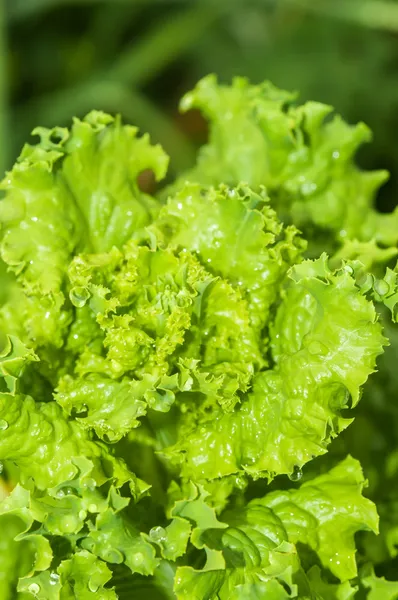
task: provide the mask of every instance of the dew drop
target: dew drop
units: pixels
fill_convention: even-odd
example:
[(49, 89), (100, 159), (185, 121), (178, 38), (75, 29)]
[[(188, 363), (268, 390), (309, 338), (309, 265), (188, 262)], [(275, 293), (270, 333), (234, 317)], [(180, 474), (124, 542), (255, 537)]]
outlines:
[(65, 486), (57, 491), (56, 496), (59, 498), (63, 498), (64, 496), (71, 495), (74, 493), (74, 489), (70, 486)]
[(245, 478), (241, 476), (237, 476), (235, 480), (235, 484), (238, 489), (242, 490), (246, 488), (246, 482)]
[(28, 586), (28, 591), (32, 594), (36, 596), (40, 591), (41, 588), (40, 587), (37, 583), (33, 583)]
[(124, 559), (123, 555), (120, 551), (116, 549), (112, 549), (112, 550), (107, 551), (105, 555), (105, 560), (108, 562), (118, 564), (122, 563)]
[(74, 515), (67, 515), (63, 517), (62, 522), (62, 528), (63, 532), (67, 533), (74, 532), (74, 531), (78, 525), (77, 521)]
[(54, 572), (52, 572), (49, 577), (49, 581), (50, 585), (56, 585), (59, 581), (60, 578), (58, 574)]
[(4, 467), (3, 463), (1, 461), (0, 463), (0, 475), (3, 473)]
[(288, 476), (291, 481), (294, 482), (300, 481), (303, 475), (302, 469), (298, 466), (296, 465), (294, 468), (293, 472), (289, 475)]
[(374, 284), (374, 289), (377, 294), (381, 296), (383, 296), (387, 295), (390, 290), (390, 287), (386, 281), (382, 280), (376, 280)]
[(82, 308), (90, 297), (90, 294), (86, 288), (82, 287), (75, 287), (70, 291), (69, 296), (71, 301), (73, 305), (79, 308)]
[(81, 520), (85, 520), (87, 516), (87, 512), (84, 510), (80, 510), (78, 514), (78, 515)]
[(135, 566), (138, 566), (142, 564), (144, 560), (144, 557), (142, 553), (141, 552), (136, 552), (132, 558), (132, 561)]
[(87, 478), (82, 484), (84, 488), (92, 490), (96, 487), (96, 483), (94, 479), (90, 478)]
[(165, 529), (159, 526), (152, 528), (149, 533), (149, 535), (155, 543), (156, 542), (160, 542), (165, 540), (166, 538), (166, 533)]
[(98, 583), (93, 579), (90, 579), (88, 583), (88, 587), (91, 592), (95, 593), (98, 591), (99, 587)]
[(98, 512), (97, 511), (98, 509), (96, 504), (92, 503), (88, 505), (88, 511), (92, 513)]
[(9, 427), (9, 426), (8, 422), (3, 419), (0, 419), (0, 430), (4, 431), (5, 430)]

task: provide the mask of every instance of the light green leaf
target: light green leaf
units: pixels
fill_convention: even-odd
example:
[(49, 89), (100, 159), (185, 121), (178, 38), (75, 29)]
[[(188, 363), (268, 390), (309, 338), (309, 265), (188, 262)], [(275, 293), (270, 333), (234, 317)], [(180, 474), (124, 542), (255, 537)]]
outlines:
[(89, 533), (82, 542), (82, 547), (86, 549), (107, 562), (111, 564), (119, 564), (123, 562), (128, 566), (132, 573), (139, 573), (143, 575), (152, 575), (159, 561), (155, 557), (155, 551), (153, 546), (134, 528), (132, 524), (125, 520), (117, 513), (109, 509), (105, 512), (97, 516), (95, 524), (90, 527)]
[[(83, 250), (101, 251), (110, 249), (115, 245), (120, 247), (134, 234), (149, 224), (158, 210), (156, 201), (139, 190), (137, 178), (142, 170), (152, 169), (159, 180), (165, 175), (168, 159), (159, 146), (150, 146), (148, 135), (138, 139), (136, 128), (122, 125), (120, 118), (114, 119), (104, 113), (94, 111), (81, 120), (75, 119), (70, 131), (64, 128), (38, 128), (33, 132), (41, 137), (39, 143), (33, 146), (26, 145), (12, 171), (7, 174), (1, 185), (6, 197), (0, 202), (0, 222), (2, 229), (0, 240), (1, 259), (14, 271), (21, 288), (18, 295), (19, 316), (11, 333), (22, 336), (36, 347), (48, 345), (60, 347), (73, 315), (64, 295), (65, 274), (73, 253)], [(4, 322), (10, 308), (7, 304), (2, 310)]]
[[(176, 574), (175, 591), (178, 599), (200, 598), (216, 599), (261, 597), (262, 592), (276, 598), (327, 598), (341, 600), (350, 598), (355, 591), (347, 581), (357, 576), (354, 534), (360, 530), (377, 530), (378, 520), (374, 504), (362, 496), (364, 481), (359, 463), (350, 456), (329, 472), (303, 484), (300, 488), (274, 492), (222, 513), (221, 522), (208, 517), (209, 508), (206, 504), (206, 494), (199, 490), (176, 503), (172, 512), (197, 524), (190, 541), (198, 548), (206, 550), (207, 562), (201, 571), (188, 566), (179, 567)], [(342, 585), (328, 583), (327, 579), (323, 579), (319, 569), (313, 569), (306, 575), (307, 561), (312, 567), (314, 559), (308, 551), (316, 554), (326, 573), (330, 571), (342, 581)]]
[(0, 543), (0, 597), (4, 600), (13, 600), (16, 598), (22, 600), (21, 596), (18, 596), (16, 590), (18, 578), (24, 575), (30, 570), (33, 558), (34, 549), (27, 540), (23, 542), (18, 542), (14, 540), (20, 532), (25, 528), (23, 522), (17, 515), (7, 514), (0, 517), (0, 525), (2, 532)]
[(117, 596), (114, 590), (109, 588), (105, 589), (104, 586), (112, 577), (112, 573), (106, 564), (85, 550), (81, 550), (73, 555), (71, 559), (63, 561), (57, 569), (62, 587), (60, 596), (60, 600), (68, 600), (74, 598), (78, 598), (82, 600), (117, 600)]
[(307, 573), (307, 577), (316, 599), (325, 600), (348, 600), (354, 598), (358, 589), (357, 586), (351, 586), (350, 582), (346, 581), (343, 583), (330, 583), (324, 580), (321, 575), (321, 571), (318, 566), (314, 565)]
[[(153, 170), (157, 182), (164, 177), (168, 166), (168, 158), (159, 145), (151, 146), (148, 134), (137, 138), (138, 128), (122, 124), (119, 116), (115, 119), (99, 111), (92, 111), (81, 121), (75, 118), (69, 138), (65, 142), (65, 158), (63, 164), (63, 176), (79, 210), (87, 229), (88, 239), (85, 246), (97, 252), (110, 250), (114, 245), (120, 247), (130, 239), (132, 235), (150, 223), (152, 217), (158, 210), (156, 201), (140, 190), (137, 180), (138, 174), (147, 169)], [(51, 131), (39, 130), (43, 143)]]
[(7, 389), (9, 393), (14, 394), (16, 390), (18, 378), (20, 377), (26, 364), (33, 361), (37, 361), (38, 359), (34, 352), (28, 348), (15, 336), (5, 336), (5, 338), (0, 340), (0, 377), (3, 377)]
[(280, 215), (301, 229), (310, 231), (313, 226), (323, 233), (326, 242), (325, 229), (337, 240), (357, 238), (362, 241), (374, 238), (385, 245), (389, 246), (397, 244), (398, 211), (391, 214), (378, 214), (373, 207), (375, 193), (388, 176), (385, 171), (363, 172), (354, 165), (353, 158), (358, 147), (371, 139), (371, 133), (363, 122), (351, 127), (336, 115), (330, 118), (332, 107), (315, 102), (308, 102), (301, 106), (294, 106), (295, 95), (278, 89), (268, 82), (253, 86), (245, 78), (235, 78), (230, 86), (218, 84), (216, 77), (211, 75), (201, 80), (194, 89), (183, 98), (181, 105), (183, 112), (192, 108), (199, 108), (210, 121), (209, 143), (201, 148), (196, 168), (182, 176), (176, 187), (188, 180), (210, 185), (247, 183), (257, 190), (261, 184), (267, 187), (272, 204)]
[(284, 228), (270, 207), (264, 189), (258, 194), (243, 185), (237, 188), (222, 187), (206, 190), (196, 183), (187, 183), (175, 195), (170, 198), (155, 222), (154, 230), (168, 246), (187, 250), (198, 254), (202, 263), (209, 271), (226, 279), (248, 299), (250, 316), (253, 326), (260, 328), (267, 322), (270, 308), (277, 298), (278, 288), (290, 265), (299, 259), (301, 251), (305, 249), (305, 242), (299, 238), (297, 230), (293, 227)]
[[(144, 415), (146, 411), (146, 404), (142, 399), (146, 390), (150, 387), (150, 383), (142, 382), (116, 381), (100, 376), (94, 376), (79, 380), (74, 380), (69, 376), (65, 376), (60, 382), (55, 399), (69, 415), (74, 410), (78, 417), (77, 421), (85, 428), (93, 428), (99, 437), (113, 442), (119, 439), (134, 427), (139, 425), (138, 418)], [(79, 416), (79, 414), (87, 412), (87, 416)]]
[(273, 476), (283, 473), (292, 475), (313, 457), (325, 453), (330, 440), (351, 423), (342, 414), (343, 409), (353, 406), (358, 402), (361, 387), (375, 367), (375, 362), (385, 343), (373, 304), (366, 299), (357, 288), (354, 278), (345, 269), (334, 274), (329, 270), (324, 257), (318, 261), (306, 261), (292, 270), (293, 282), (285, 293), (272, 328), (271, 345), (276, 367), (255, 374), (252, 381), (252, 390), (243, 397), (239, 409), (230, 414), (213, 412), (209, 420), (203, 419), (198, 426), (192, 426), (189, 417), (177, 444), (164, 452), (173, 460), (181, 463), (183, 475), (189, 478), (216, 478), (244, 470), (254, 476)]
[(185, 553), (188, 541), (191, 531), (191, 526), (187, 520), (179, 518), (174, 518), (168, 526), (164, 528), (158, 526), (151, 529), (149, 533), (149, 538), (152, 543), (156, 543), (160, 547), (161, 551), (162, 557), (168, 560), (174, 561)]
[(84, 431), (75, 423), (67, 421), (63, 416), (60, 408), (55, 402), (43, 403), (37, 403), (30, 396), (1, 393), (0, 398), (0, 415), (3, 425), (0, 441), (0, 460), (12, 461), (18, 466), (22, 483), (32, 480), (39, 489), (46, 489), (73, 478), (77, 471), (74, 459), (83, 456), (91, 457), (100, 465), (101, 457), (107, 454), (105, 448), (90, 440)]
[(302, 544), (316, 551), (323, 565), (342, 581), (354, 578), (358, 572), (355, 557), (356, 552), (354, 534), (360, 530), (371, 530), (378, 533), (378, 517), (375, 506), (371, 501), (361, 495), (365, 483), (359, 462), (349, 457), (327, 473), (305, 483), (299, 489), (282, 492), (271, 492), (262, 500), (254, 500), (251, 504), (266, 505), (280, 519), (286, 529), (289, 541)]
[(365, 588), (369, 590), (367, 597), (367, 600), (389, 600), (397, 600), (398, 596), (398, 581), (388, 581), (383, 577), (378, 577), (375, 575), (373, 567), (370, 565), (366, 565), (362, 573), (361, 582)]

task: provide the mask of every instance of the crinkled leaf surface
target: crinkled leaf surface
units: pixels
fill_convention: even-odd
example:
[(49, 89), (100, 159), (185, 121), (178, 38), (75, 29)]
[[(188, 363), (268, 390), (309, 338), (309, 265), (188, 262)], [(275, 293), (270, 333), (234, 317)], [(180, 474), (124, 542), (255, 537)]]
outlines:
[[(150, 222), (157, 209), (155, 201), (140, 191), (137, 181), (138, 174), (145, 169), (152, 169), (157, 179), (164, 177), (167, 166), (167, 158), (159, 146), (151, 146), (147, 136), (137, 138), (137, 128), (122, 125), (120, 120), (95, 110), (82, 120), (75, 119), (71, 130), (60, 128), (49, 130), (40, 127), (34, 131), (41, 138), (38, 144), (25, 146), (15, 166), (6, 176), (1, 185), (6, 197), (0, 202), (0, 222), (1, 226), (0, 249), (1, 258), (15, 273), (23, 290), (17, 295), (19, 318), (25, 338), (36, 346), (49, 344), (58, 346), (62, 344), (62, 334), (72, 319), (69, 303), (65, 300), (64, 289), (66, 271), (73, 253), (84, 249), (97, 251), (108, 250), (114, 245), (120, 246)], [(3, 308), (2, 322), (7, 322), (7, 308)]]
[(252, 389), (243, 400), (238, 410), (231, 414), (217, 413), (190, 431), (184, 430), (184, 438), (169, 452), (182, 462), (183, 473), (188, 477), (199, 478), (215, 478), (244, 470), (256, 476), (263, 474), (270, 477), (282, 473), (291, 474), (314, 456), (325, 453), (328, 443), (351, 422), (340, 413), (343, 409), (357, 403), (361, 386), (375, 367), (375, 360), (385, 343), (374, 307), (357, 289), (354, 278), (345, 269), (335, 275), (328, 269), (325, 257), (316, 262), (308, 261), (294, 268), (291, 274), (293, 282), (286, 292), (278, 311), (272, 335), (272, 349), (276, 367), (256, 374), (253, 379)]
[[(314, 102), (294, 108), (291, 95), (267, 85), (252, 86), (240, 78), (228, 88), (209, 78), (185, 99), (185, 106), (200, 106), (211, 121), (210, 142), (202, 151), (195, 169), (176, 183), (165, 204), (139, 190), (139, 173), (149, 168), (160, 181), (168, 164), (163, 151), (116, 118), (94, 111), (68, 128), (37, 129), (38, 144), (25, 146), (17, 163), (3, 181), (0, 217), (0, 524), (6, 529), (0, 544), (0, 596), (6, 600), (128, 599), (133, 597), (197, 599), (346, 600), (357, 592), (394, 594), (394, 584), (365, 571), (357, 578), (355, 533), (378, 530), (375, 506), (361, 495), (365, 482), (359, 464), (350, 456), (335, 466), (341, 449), (331, 454), (327, 469), (315, 460), (302, 485), (288, 487), (283, 474), (298, 482), (305, 464), (328, 449), (330, 442), (352, 422), (363, 387), (386, 343), (375, 306), (397, 318), (397, 269), (381, 270), (396, 254), (396, 215), (377, 215), (372, 208), (373, 194), (385, 174), (364, 174), (353, 165), (354, 150), (370, 135), (365, 126), (349, 127), (338, 118), (326, 119), (330, 109)], [(372, 386), (372, 409), (379, 417), (358, 439), (356, 448), (368, 466), (366, 433), (396, 423), (393, 410), (380, 409), (380, 385), (393, 394), (391, 358), (381, 362), (381, 373)], [(330, 262), (327, 257), (301, 262), (306, 243), (294, 225), (316, 233), (309, 252), (335, 246), (335, 240), (348, 240)], [(397, 520), (387, 495), (380, 506), (390, 516), (380, 540), (394, 558)], [(396, 471), (395, 445), (390, 441), (381, 451), (389, 457), (380, 481), (393, 481)], [(360, 541), (359, 561), (369, 556), (370, 535)], [(275, 479), (270, 489), (262, 478)]]
[(244, 182), (256, 189), (261, 185), (267, 186), (272, 202), (279, 213), (299, 227), (311, 230), (311, 226), (331, 232), (336, 239), (355, 238), (367, 240), (374, 236), (385, 245), (397, 245), (398, 211), (390, 215), (377, 213), (373, 207), (375, 192), (388, 176), (385, 171), (363, 172), (354, 165), (353, 158), (358, 147), (371, 139), (371, 133), (363, 123), (353, 126), (347, 125), (338, 114), (324, 121), (332, 112), (332, 107), (316, 102), (308, 102), (301, 106), (294, 105), (295, 95), (278, 89), (268, 82), (253, 86), (244, 78), (235, 78), (231, 85), (218, 84), (216, 77), (211, 75), (201, 80), (194, 89), (183, 98), (181, 105), (183, 111), (198, 107), (210, 123), (209, 142), (201, 149), (196, 168), (181, 177), (181, 184), (188, 179), (211, 185), (222, 183), (234, 185)]
[[(200, 488), (185, 499), (176, 502), (171, 514), (188, 519), (196, 524), (190, 541), (197, 547), (206, 549), (207, 561), (203, 569), (199, 570), (184, 566), (177, 569), (175, 589), (178, 598), (247, 598), (251, 597), (302, 598), (325, 593), (327, 598), (351, 598), (355, 590), (347, 581), (357, 576), (354, 535), (357, 531), (365, 529), (377, 530), (378, 522), (376, 510), (372, 502), (362, 496), (362, 490), (365, 482), (358, 462), (349, 457), (328, 473), (305, 483), (300, 488), (272, 492), (261, 498), (252, 500), (245, 506), (225, 511), (221, 517), (221, 522), (215, 519), (206, 503), (206, 496)], [(324, 574), (318, 567), (305, 574), (310, 550), (317, 555)], [(339, 585), (328, 581), (325, 574), (328, 570), (343, 583)]]

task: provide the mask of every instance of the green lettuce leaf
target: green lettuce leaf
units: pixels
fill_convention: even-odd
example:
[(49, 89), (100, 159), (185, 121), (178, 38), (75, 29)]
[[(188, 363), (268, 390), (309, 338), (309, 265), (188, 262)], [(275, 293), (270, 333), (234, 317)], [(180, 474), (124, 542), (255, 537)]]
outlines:
[(0, 594), (2, 599), (7, 600), (24, 600), (25, 596), (17, 593), (17, 583), (19, 578), (29, 571), (33, 554), (32, 547), (26, 542), (22, 544), (15, 541), (15, 538), (23, 528), (23, 524), (17, 516), (11, 515), (4, 515), (0, 517), (0, 525), (2, 529), (2, 537), (0, 543)]
[(105, 563), (84, 550), (75, 553), (72, 558), (62, 561), (56, 571), (44, 571), (39, 574), (29, 578), (21, 579), (18, 586), (18, 590), (27, 593), (29, 598), (33, 597), (39, 600), (71, 600), (77, 598), (84, 600), (118, 600), (114, 589), (104, 588), (105, 584), (111, 579), (112, 573)]
[(373, 237), (386, 246), (397, 245), (398, 211), (390, 215), (377, 213), (373, 207), (375, 193), (388, 176), (385, 171), (363, 172), (354, 165), (353, 158), (358, 147), (371, 139), (370, 130), (362, 123), (352, 127), (335, 114), (331, 119), (332, 107), (316, 102), (308, 102), (301, 106), (294, 105), (295, 95), (278, 89), (268, 82), (253, 86), (245, 78), (235, 78), (230, 86), (218, 84), (216, 77), (211, 75), (204, 78), (181, 100), (182, 111), (199, 108), (210, 122), (209, 141), (200, 151), (196, 167), (181, 177), (177, 187), (187, 180), (213, 185), (224, 183), (234, 186), (244, 181), (256, 189), (261, 185), (266, 186), (273, 205), (281, 216), (309, 233), (315, 226), (323, 235), (323, 244), (328, 243), (327, 235), (336, 240), (353, 239), (368, 240)]
[(388, 581), (383, 577), (377, 577), (372, 566), (368, 564), (363, 569), (361, 580), (362, 585), (369, 590), (367, 596), (366, 595), (367, 600), (378, 600), (382, 598), (385, 600), (397, 600), (398, 596), (398, 582)]
[(253, 326), (261, 328), (267, 323), (270, 308), (277, 298), (279, 287), (289, 266), (299, 259), (301, 251), (305, 249), (305, 242), (299, 238), (297, 230), (292, 226), (284, 228), (269, 205), (268, 199), (263, 189), (258, 195), (245, 186), (231, 189), (224, 186), (206, 191), (197, 183), (189, 183), (168, 200), (167, 204), (161, 211), (155, 223), (154, 229), (164, 244), (170, 247), (182, 248), (199, 254), (202, 262), (211, 272), (227, 280), (235, 287), (241, 287), (248, 299), (250, 316)]
[(357, 586), (353, 586), (350, 582), (346, 581), (343, 583), (331, 583), (322, 578), (320, 566), (314, 565), (307, 573), (307, 577), (312, 591), (316, 600), (348, 600), (354, 598), (357, 592), (358, 588)]
[(316, 261), (306, 261), (292, 270), (291, 275), (293, 282), (286, 290), (272, 329), (271, 344), (275, 367), (256, 374), (252, 382), (252, 390), (244, 397), (238, 410), (231, 414), (213, 413), (208, 421), (204, 419), (193, 429), (183, 425), (181, 440), (165, 453), (181, 464), (183, 476), (190, 478), (214, 478), (244, 471), (256, 476), (266, 476), (270, 478), (282, 473), (293, 475), (313, 457), (325, 453), (330, 440), (350, 424), (351, 420), (341, 415), (341, 410), (357, 405), (361, 387), (375, 367), (375, 361), (385, 343), (373, 304), (362, 295), (351, 273), (344, 268), (336, 273), (330, 271), (324, 257)]
[[(186, 566), (178, 567), (175, 582), (175, 591), (178, 599), (199, 598), (266, 598), (351, 598), (355, 590), (348, 581), (357, 576), (354, 535), (357, 531), (367, 529), (377, 531), (378, 521), (376, 510), (372, 502), (362, 496), (365, 481), (358, 461), (349, 457), (328, 473), (305, 483), (300, 488), (283, 491), (274, 491), (261, 498), (250, 501), (246, 506), (234, 508), (223, 512), (220, 523), (206, 504), (206, 495), (201, 488), (175, 503), (170, 513), (194, 522), (197, 527), (192, 531), (191, 540), (193, 545), (206, 551), (207, 561), (202, 570)], [(327, 580), (329, 571), (343, 583), (337, 584)], [(319, 565), (315, 570), (313, 554), (318, 558)], [(307, 574), (308, 562), (311, 567)]]
[[(151, 574), (157, 565), (154, 547), (134, 528), (125, 511), (131, 498), (121, 496), (119, 489), (127, 480), (126, 476), (115, 481), (116, 485), (109, 485), (110, 481), (97, 485), (93, 463), (87, 459), (82, 458), (76, 461), (78, 469), (74, 477), (48, 490), (46, 496), (17, 485), (11, 493), (0, 505), (0, 513), (7, 517), (14, 515), (23, 521), (24, 526), (16, 538), (20, 551), (26, 542), (34, 547), (36, 557), (31, 571), (25, 573), (17, 586), (20, 591), (29, 592), (40, 598), (56, 599), (69, 598), (73, 588), (76, 595), (88, 585), (89, 591), (97, 594), (93, 598), (116, 597), (110, 590), (98, 591), (111, 577), (111, 572), (101, 559), (110, 564), (125, 563), (133, 573)], [(147, 490), (137, 482), (130, 482), (130, 494), (137, 499)], [(73, 571), (83, 569), (91, 564), (91, 570), (79, 579), (73, 580)], [(54, 571), (49, 571), (50, 565), (56, 561), (60, 566)], [(63, 545), (58, 543), (63, 538)]]
[[(156, 600), (244, 600), (253, 599), (342, 600), (396, 595), (396, 586), (389, 579), (397, 552), (397, 415), (392, 400), (396, 391), (396, 342), (391, 324), (398, 319), (398, 270), (390, 263), (397, 255), (397, 215), (379, 215), (372, 207), (374, 193), (386, 174), (360, 172), (352, 161), (358, 145), (370, 137), (366, 126), (350, 127), (317, 102), (294, 107), (292, 95), (267, 85), (251, 86), (243, 78), (223, 87), (209, 77), (184, 99), (185, 107), (200, 106), (211, 121), (209, 143), (202, 149), (196, 167), (155, 199), (139, 189), (140, 173), (150, 168), (158, 181), (164, 177), (168, 160), (162, 150), (117, 119), (95, 110), (70, 128), (36, 129), (39, 143), (25, 146), (17, 163), (1, 183), (0, 222), (0, 523), (4, 530), (0, 546), (0, 596), (6, 600), (47, 600), (152, 598)], [(386, 344), (383, 327), (392, 339), (391, 353), (378, 361), (379, 370), (365, 392), (366, 408), (353, 435), (348, 434), (363, 388)], [(380, 501), (382, 536), (374, 543), (379, 524), (374, 503), (361, 495), (365, 482), (359, 463), (350, 456), (351, 450), (362, 459), (372, 482), (368, 495)], [(302, 261), (306, 245), (295, 225), (310, 235), (310, 256), (331, 248), (334, 256)], [(300, 486), (287, 483), (302, 480), (302, 467), (331, 448), (329, 456), (311, 463)], [(378, 576), (361, 565), (371, 560)]]
[[(174, 242), (165, 248), (166, 211), (150, 230), (148, 246), (132, 241), (120, 251), (114, 248), (108, 253), (78, 255), (69, 267), (70, 297), (77, 310), (77, 319), (68, 339), (68, 346), (75, 354), (74, 376), (70, 372), (58, 382), (56, 400), (68, 414), (75, 412), (81, 425), (94, 429), (101, 438), (116, 441), (139, 423), (137, 419), (150, 409), (166, 413), (175, 402), (183, 401), (188, 415), (197, 420), (198, 398), (201, 402), (200, 411), (212, 411), (215, 404), (229, 413), (240, 400), (239, 394), (248, 390), (253, 374), (265, 365), (263, 329), (268, 313), (278, 297), (278, 284), (282, 281), (289, 267), (299, 255), (302, 245), (293, 228), (284, 231), (264, 199), (245, 189), (233, 191), (232, 197), (226, 189), (208, 196), (209, 218), (218, 202), (221, 211), (216, 220), (220, 234), (233, 239), (235, 225), (229, 223), (227, 206), (235, 206), (236, 223), (246, 214), (248, 225), (253, 221), (254, 230), (247, 232), (256, 240), (253, 246), (243, 234), (236, 252), (236, 258), (247, 248), (247, 261), (238, 259), (226, 269), (221, 269), (222, 255), (214, 257), (214, 266), (209, 264), (205, 247), (192, 247), (194, 236), (187, 232), (191, 242), (189, 250)], [(267, 273), (260, 287), (254, 284), (257, 270)], [(202, 196), (195, 189), (198, 199)]]
[(12, 304), (14, 315), (16, 305), (19, 315), (19, 329), (11, 330), (7, 317), (10, 307), (3, 308), (3, 327), (7, 324), (7, 332), (19, 335), (36, 347), (44, 345), (61, 346), (66, 329), (73, 319), (70, 303), (65, 299), (64, 288), (66, 271), (72, 256), (78, 250), (108, 251), (113, 245), (120, 246), (151, 221), (157, 210), (157, 203), (138, 188), (137, 177), (144, 169), (152, 169), (157, 179), (161, 179), (166, 172), (168, 159), (159, 146), (150, 146), (148, 136), (137, 138), (137, 128), (122, 125), (120, 118), (115, 119), (101, 112), (94, 111), (81, 120), (75, 118), (71, 130), (60, 128), (51, 129), (38, 128), (33, 132), (41, 138), (37, 145), (26, 145), (13, 169), (7, 174), (1, 185), (6, 195), (0, 202), (0, 254), (3, 261), (15, 274), (21, 288), (15, 292)]

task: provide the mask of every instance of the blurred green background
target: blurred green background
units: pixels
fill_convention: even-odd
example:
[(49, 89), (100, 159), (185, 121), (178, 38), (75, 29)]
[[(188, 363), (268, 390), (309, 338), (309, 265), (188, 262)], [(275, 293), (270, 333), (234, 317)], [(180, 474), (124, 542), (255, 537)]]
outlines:
[(300, 100), (313, 99), (332, 104), (349, 122), (364, 121), (374, 130), (374, 143), (361, 150), (357, 160), (366, 168), (388, 168), (392, 177), (381, 191), (378, 201), (380, 210), (390, 210), (396, 203), (398, 187), (398, 146), (396, 139), (398, 120), (398, 2), (376, 0), (31, 0), (0, 0), (0, 173), (10, 167), (34, 125), (68, 125), (73, 115), (82, 116), (92, 108), (121, 113), (125, 119), (151, 134), (153, 140), (162, 144), (171, 156), (171, 175), (193, 163), (195, 148), (206, 139), (206, 125), (198, 114), (178, 115), (178, 99), (203, 75), (214, 71), (223, 82), (235, 75), (245, 75), (255, 82), (270, 78), (277, 86), (300, 91)]

